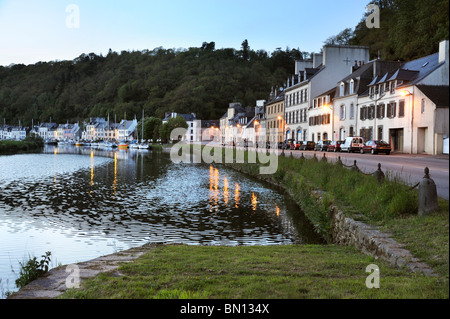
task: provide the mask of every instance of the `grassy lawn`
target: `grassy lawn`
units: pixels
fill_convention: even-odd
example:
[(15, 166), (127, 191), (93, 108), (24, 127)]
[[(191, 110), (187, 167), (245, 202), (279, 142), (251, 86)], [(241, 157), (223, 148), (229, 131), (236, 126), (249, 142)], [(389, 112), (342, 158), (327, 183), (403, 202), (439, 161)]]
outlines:
[[(279, 157), (278, 172), (263, 179), (281, 184), (299, 204), (318, 231), (326, 238), (331, 228), (329, 210), (330, 204), (338, 205), (348, 215), (369, 224), (379, 226), (382, 231), (390, 232), (395, 240), (406, 245), (414, 256), (433, 267), (437, 276), (429, 277), (402, 269), (396, 269), (383, 262), (364, 255), (350, 247), (330, 245), (310, 245), (231, 247), (210, 247), (177, 245), (150, 247), (149, 252), (134, 262), (122, 265), (119, 269), (122, 276), (106, 273), (84, 283), (81, 289), (67, 291), (62, 298), (156, 298), (171, 299), (175, 298), (276, 299), (319, 299), (324, 298), (355, 299), (422, 299), (449, 298), (449, 201), (439, 199), (439, 211), (427, 217), (417, 216), (417, 190), (411, 190), (396, 179), (380, 184), (372, 177), (326, 162)], [(364, 271), (370, 263), (380, 266), (380, 289), (368, 289), (365, 284), (368, 274)], [(232, 164), (239, 170), (259, 179), (259, 164)], [(316, 189), (327, 191), (320, 203), (311, 197), (311, 192)]]
[[(448, 286), (439, 279), (392, 268), (384, 263), (359, 253), (352, 248), (330, 245), (244, 246), (230, 247), (173, 245), (150, 247), (149, 252), (132, 262), (124, 264), (118, 269), (123, 276), (105, 273), (83, 283), (81, 288), (67, 291), (61, 298), (80, 298), (95, 299), (99, 298), (142, 299), (208, 299), (319, 299), (346, 298), (369, 299), (380, 298), (384, 299), (407, 298), (448, 298)], [(365, 284), (368, 274), (364, 271), (369, 264), (377, 264), (380, 268), (380, 288), (368, 289)]]

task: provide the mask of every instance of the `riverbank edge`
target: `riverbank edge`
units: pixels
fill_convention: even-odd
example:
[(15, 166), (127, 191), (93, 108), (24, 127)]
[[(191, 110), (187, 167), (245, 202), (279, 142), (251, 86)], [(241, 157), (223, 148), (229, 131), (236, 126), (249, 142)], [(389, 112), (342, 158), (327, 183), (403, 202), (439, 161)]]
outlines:
[(43, 147), (43, 141), (39, 141), (31, 138), (23, 141), (0, 140), (0, 156), (5, 155), (13, 155), (27, 153), (35, 153), (41, 151)]
[[(327, 226), (315, 224), (315, 230), (320, 235), (329, 243), (341, 245), (352, 246), (362, 253), (371, 257), (385, 261), (392, 266), (399, 268), (405, 267), (411, 271), (423, 273), (429, 276), (435, 276), (433, 269), (427, 264), (414, 257), (409, 250), (405, 249), (405, 245), (394, 240), (391, 234), (380, 231), (378, 227), (358, 221), (348, 216), (343, 209), (334, 203), (330, 203), (327, 212), (321, 212), (329, 219), (324, 223), (331, 222)], [(307, 218), (314, 224), (312, 214), (320, 210), (326, 209), (323, 205), (323, 200), (330, 201), (325, 191), (317, 189), (312, 192), (309, 197), (306, 206), (300, 196), (296, 196), (292, 190), (282, 183), (277, 182), (268, 176), (257, 174), (252, 174), (252, 170), (244, 170), (240, 168), (239, 164), (223, 163), (222, 165), (237, 171), (245, 175), (258, 179), (286, 192), (297, 204), (304, 212)], [(162, 147), (163, 152), (171, 152), (171, 147)], [(323, 228), (329, 228), (329, 230), (323, 230)], [(284, 156), (277, 153), (278, 156)]]
[[(329, 243), (341, 245), (352, 246), (360, 252), (376, 259), (380, 259), (386, 262), (393, 267), (408, 269), (413, 272), (419, 272), (429, 276), (437, 276), (432, 268), (427, 264), (414, 257), (409, 250), (405, 249), (405, 245), (394, 240), (391, 234), (380, 231), (378, 227), (361, 222), (347, 216), (344, 210), (340, 208), (334, 203), (330, 203), (328, 211), (325, 214), (330, 222), (330, 237), (322, 231), (317, 232)], [(314, 220), (310, 217), (315, 211), (323, 210), (323, 198), (326, 202), (330, 200), (325, 191), (317, 189), (313, 191), (308, 201), (308, 205), (304, 205), (302, 200), (300, 200), (301, 196), (295, 196), (294, 192), (282, 183), (278, 183), (271, 178), (260, 174), (252, 174), (250, 170), (242, 170), (238, 165), (232, 164), (222, 164), (241, 173), (267, 183), (284, 191), (291, 197), (304, 212), (307, 218), (314, 224)]]
[[(404, 249), (404, 245), (393, 240), (389, 234), (379, 231), (377, 227), (366, 224), (345, 216), (344, 212), (335, 205), (331, 205), (329, 212), (332, 222), (332, 237), (328, 241), (339, 245), (352, 246), (364, 254), (385, 261), (392, 266), (399, 268), (406, 268), (413, 272), (420, 272), (430, 276), (435, 276), (431, 267), (415, 258), (408, 250)], [(72, 265), (65, 265), (52, 269), (42, 277), (37, 279), (11, 295), (6, 299), (53, 299), (63, 294), (68, 288), (67, 281), (71, 274)], [(122, 276), (116, 269), (122, 264), (133, 260), (150, 251), (156, 244), (146, 245), (103, 256), (84, 262), (74, 264), (79, 272), (79, 277), (81, 281), (92, 278), (101, 273), (109, 272), (116, 276)], [(284, 184), (276, 182), (269, 178), (263, 178), (263, 175), (254, 175), (233, 165), (225, 164), (224, 165), (245, 175), (256, 178), (273, 186), (283, 190), (303, 209), (301, 204), (290, 190)], [(316, 189), (311, 195), (318, 207), (325, 192)], [(170, 148), (162, 147), (162, 151), (170, 153)]]

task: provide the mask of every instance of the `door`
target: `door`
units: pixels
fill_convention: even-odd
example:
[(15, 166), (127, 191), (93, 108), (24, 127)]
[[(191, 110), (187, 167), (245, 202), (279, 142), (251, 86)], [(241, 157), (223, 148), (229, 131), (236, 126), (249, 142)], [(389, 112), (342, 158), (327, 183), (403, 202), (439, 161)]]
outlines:
[(417, 135), (417, 153), (423, 153), (427, 152), (427, 142), (428, 128), (418, 128)]
[(390, 141), (389, 142), (391, 145), (392, 151), (397, 152), (403, 152), (404, 140), (404, 134), (403, 129), (390, 129), (389, 132)]

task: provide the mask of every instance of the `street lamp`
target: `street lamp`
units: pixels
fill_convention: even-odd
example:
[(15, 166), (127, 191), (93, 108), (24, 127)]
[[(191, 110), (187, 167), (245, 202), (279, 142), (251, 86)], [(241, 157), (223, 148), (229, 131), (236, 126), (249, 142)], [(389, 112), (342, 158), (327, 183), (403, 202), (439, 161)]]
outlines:
[(281, 155), (284, 155), (284, 151), (285, 145), (284, 146), (285, 142), (284, 144), (285, 138), (285, 124), (283, 120), (283, 118), (280, 114), (278, 117), (278, 118), (281, 122), (282, 127), (283, 131), (283, 136), (282, 147), (282, 151)]
[(329, 109), (331, 112), (331, 124), (332, 140), (338, 139), (335, 137), (334, 124), (334, 106), (333, 108), (330, 104), (326, 104), (322, 107), (324, 107), (324, 109)]

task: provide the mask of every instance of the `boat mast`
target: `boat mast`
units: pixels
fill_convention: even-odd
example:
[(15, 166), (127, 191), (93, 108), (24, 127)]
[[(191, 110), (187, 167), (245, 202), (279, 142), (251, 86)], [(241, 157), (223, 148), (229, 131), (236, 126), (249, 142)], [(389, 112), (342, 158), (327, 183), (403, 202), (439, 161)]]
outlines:
[(142, 133), (141, 135), (142, 143), (144, 143), (144, 110), (143, 108), (142, 114), (142, 118), (141, 129)]

